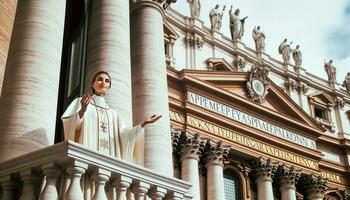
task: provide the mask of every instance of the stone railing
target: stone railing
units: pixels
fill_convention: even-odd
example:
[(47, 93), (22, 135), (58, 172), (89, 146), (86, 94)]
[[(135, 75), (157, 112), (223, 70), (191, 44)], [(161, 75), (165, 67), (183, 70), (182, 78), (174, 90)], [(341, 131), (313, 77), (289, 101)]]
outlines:
[(46, 200), (54, 200), (61, 199), (68, 200), (72, 199), (77, 200), (89, 199), (104, 200), (124, 200), (129, 199), (144, 200), (146, 195), (153, 200), (171, 199), (172, 200), (184, 200), (193, 199), (188, 195), (188, 191), (191, 186), (189, 183), (175, 178), (163, 176), (140, 166), (115, 158), (97, 153), (88, 149), (81, 145), (70, 141), (67, 141), (18, 157), (0, 164), (0, 173), (1, 195), (2, 199), (10, 200), (14, 199), (29, 200), (39, 199)]

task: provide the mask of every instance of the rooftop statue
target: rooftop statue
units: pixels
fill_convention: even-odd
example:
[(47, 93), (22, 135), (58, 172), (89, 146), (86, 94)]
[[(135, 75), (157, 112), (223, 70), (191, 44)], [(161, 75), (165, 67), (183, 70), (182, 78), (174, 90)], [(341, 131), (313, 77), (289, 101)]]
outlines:
[(201, 6), (200, 0), (187, 0), (188, 4), (189, 2), (191, 17), (199, 18)]
[(324, 68), (326, 72), (328, 77), (328, 81), (332, 83), (335, 83), (336, 81), (336, 69), (332, 63), (333, 63), (333, 60), (329, 60), (329, 62), (325, 62), (324, 67)]
[(345, 87), (347, 92), (350, 93), (350, 72), (348, 72), (343, 82), (343, 86)]
[(260, 30), (260, 26), (257, 26), (256, 28), (255, 26), (252, 32), (252, 36), (254, 40), (257, 54), (260, 58), (261, 57), (261, 53), (265, 51), (265, 34), (261, 31)]
[(287, 42), (287, 39), (284, 39), (282, 43), (279, 46), (278, 51), (280, 55), (281, 53), (284, 63), (284, 65), (287, 66), (289, 62), (290, 58), (290, 54), (292, 51), (291, 47), (289, 46), (293, 43), (291, 41), (289, 45)]
[(244, 26), (245, 20), (249, 17), (247, 16), (241, 19), (239, 16), (240, 12), (239, 8), (238, 10), (237, 8), (233, 14), (232, 9), (232, 5), (231, 8), (229, 12), (230, 20), (230, 25), (231, 37), (234, 43), (236, 43), (238, 39), (241, 39), (244, 33)]
[(221, 10), (221, 14), (218, 9), (219, 9), (219, 5), (218, 4), (210, 11), (209, 15), (211, 23), (211, 29), (214, 30), (218, 30), (218, 32), (221, 28), (222, 23), (220, 22), (222, 22), (223, 12), (225, 10), (226, 6), (224, 6), (222, 12)]
[(301, 66), (302, 62), (302, 54), (299, 48), (301, 46), (297, 45), (295, 49), (292, 52), (293, 59), (295, 63), (295, 67), (298, 68)]

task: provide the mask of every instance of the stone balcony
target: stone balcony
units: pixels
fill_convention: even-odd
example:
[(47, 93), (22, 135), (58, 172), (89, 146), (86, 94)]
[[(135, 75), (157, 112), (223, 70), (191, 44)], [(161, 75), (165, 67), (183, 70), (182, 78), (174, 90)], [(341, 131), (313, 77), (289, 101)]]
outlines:
[(19, 157), (0, 164), (1, 199), (11, 200), (14, 199), (32, 200), (37, 199), (47, 200), (68, 199), (80, 200), (84, 199), (111, 200), (121, 200), (127, 199), (144, 200), (146, 195), (153, 200), (160, 200), (164, 199), (177, 200), (186, 200), (193, 199), (188, 195), (188, 191), (191, 185), (184, 181), (174, 178), (160, 175), (155, 172), (140, 166), (118, 159), (92, 151), (79, 144), (69, 141), (65, 141)]

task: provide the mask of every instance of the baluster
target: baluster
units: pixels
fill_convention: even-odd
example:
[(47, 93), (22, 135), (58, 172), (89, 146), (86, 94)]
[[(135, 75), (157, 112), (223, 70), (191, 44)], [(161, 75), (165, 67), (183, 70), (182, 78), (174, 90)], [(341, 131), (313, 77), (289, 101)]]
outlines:
[(162, 200), (165, 196), (167, 192), (167, 190), (158, 186), (153, 186), (155, 187), (152, 187), (150, 192), (150, 196), (152, 200)]
[(135, 200), (144, 200), (145, 197), (150, 187), (150, 185), (146, 183), (140, 181), (138, 182), (134, 184), (133, 183), (132, 190), (135, 196)]
[(14, 194), (17, 184), (12, 180), (10, 176), (4, 176), (0, 178), (0, 182), (2, 187), (2, 199), (5, 200), (11, 200), (15, 199)]
[(125, 200), (127, 199), (126, 194), (127, 194), (127, 190), (129, 187), (132, 181), (132, 179), (128, 177), (121, 175), (114, 180), (113, 181), (113, 188), (114, 186), (117, 190), (117, 200)]
[(92, 179), (95, 183), (95, 192), (93, 198), (93, 200), (107, 200), (107, 197), (104, 189), (105, 185), (106, 182), (108, 181), (111, 174), (109, 171), (102, 169), (97, 169), (92, 177)]
[(167, 197), (166, 199), (169, 200), (183, 200), (184, 199), (184, 195), (176, 192), (171, 192)]
[(36, 200), (35, 190), (36, 184), (38, 181), (38, 176), (35, 172), (30, 169), (28, 170), (22, 171), (20, 174), (23, 184), (21, 196), (20, 196), (19, 200)]
[(74, 161), (72, 165), (67, 169), (67, 173), (70, 175), (71, 179), (69, 187), (67, 192), (64, 198), (64, 200), (84, 200), (80, 184), (80, 180), (83, 173), (84, 174), (86, 170), (88, 167), (88, 165), (84, 163), (76, 161)]
[(61, 172), (60, 168), (58, 168), (54, 163), (50, 163), (43, 166), (42, 167), (43, 172), (46, 177), (46, 182), (45, 187), (41, 194), (39, 199), (42, 200), (56, 200), (58, 199), (58, 195), (56, 186), (57, 178), (60, 176)]

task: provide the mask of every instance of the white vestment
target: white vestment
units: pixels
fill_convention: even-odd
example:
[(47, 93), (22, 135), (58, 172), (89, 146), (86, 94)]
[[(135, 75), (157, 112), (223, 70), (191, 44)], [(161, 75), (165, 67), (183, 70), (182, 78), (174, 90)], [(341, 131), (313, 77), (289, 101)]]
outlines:
[(64, 127), (65, 140), (72, 140), (85, 146), (93, 150), (99, 151), (101, 153), (110, 155), (119, 158), (133, 162), (135, 162), (134, 157), (134, 150), (135, 142), (140, 135), (144, 133), (144, 129), (139, 125), (131, 128), (124, 125), (123, 121), (116, 111), (108, 107), (103, 97), (93, 95), (82, 118), (79, 117), (79, 111), (81, 108), (80, 98), (75, 99), (69, 106), (61, 117)]

